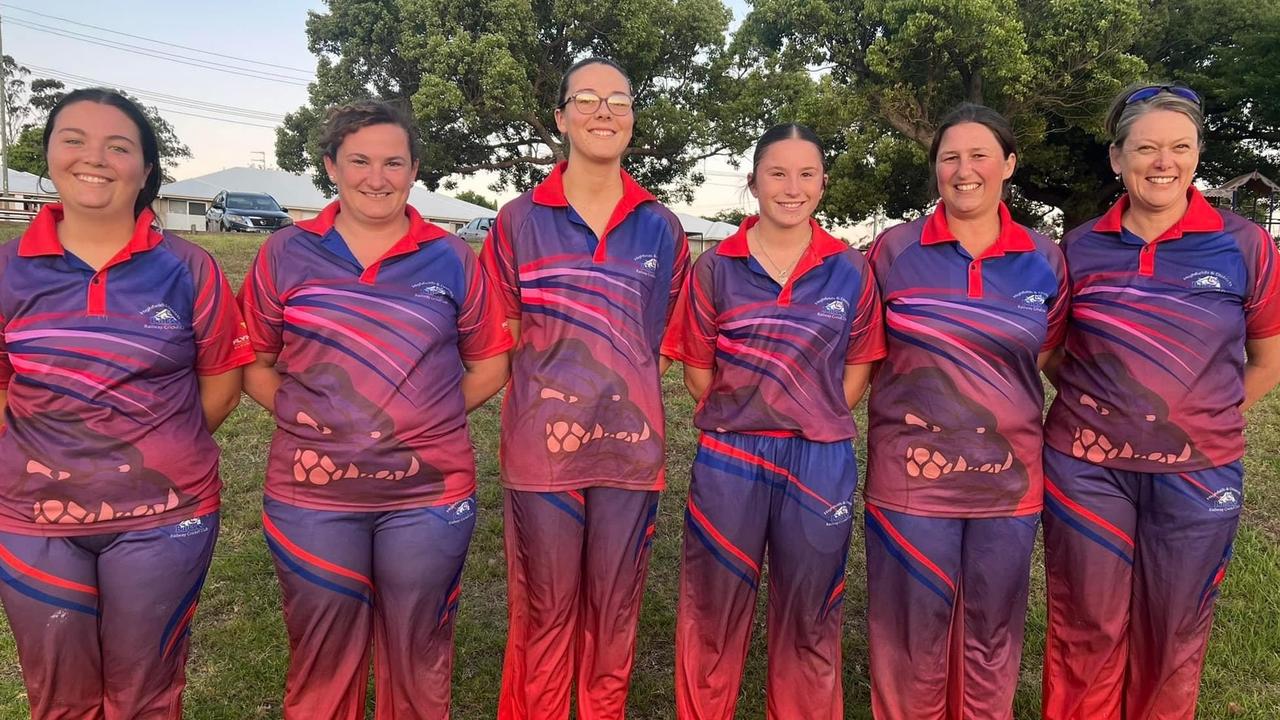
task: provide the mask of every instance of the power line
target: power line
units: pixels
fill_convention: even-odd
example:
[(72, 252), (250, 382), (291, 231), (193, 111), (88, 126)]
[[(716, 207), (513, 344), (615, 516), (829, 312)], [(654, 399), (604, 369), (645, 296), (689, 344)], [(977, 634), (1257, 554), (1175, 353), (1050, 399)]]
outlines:
[[(199, 101), (143, 91), (138, 91), (139, 98), (155, 104), (156, 108), (165, 112), (251, 127), (274, 130), (283, 118), (277, 119), (273, 117), (258, 117), (244, 114), (236, 115), (233, 110), (219, 110), (231, 107), (212, 104), (202, 105)], [(117, 86), (113, 84), (79, 76), (73, 76), (53, 69), (27, 65), (36, 69), (43, 74), (52, 75), (54, 79), (64, 80), (71, 89), (100, 86), (116, 87), (118, 89), (132, 89)], [(258, 120), (276, 123), (271, 125), (252, 122), (247, 120)], [(192, 110), (202, 110), (213, 115), (192, 112)], [(171, 107), (170, 104), (178, 104), (179, 108)], [(148, 97), (154, 95), (159, 98)]]
[(124, 32), (117, 30), (39, 12), (4, 2), (4, 7), (10, 10), (14, 10), (49, 19), (55, 20), (130, 38), (190, 51), (219, 55), (227, 59), (302, 73), (309, 76), (313, 74), (312, 70), (293, 67), (222, 54), (220, 51), (212, 51), (206, 48), (197, 48)]
[(95, 38), (70, 31), (64, 31), (39, 25), (22, 20), (10, 18), (10, 24), (44, 33), (80, 41), (129, 53), (177, 63), (217, 72), (301, 87), (306, 87), (307, 83), (297, 78), (290, 78), (286, 76), (227, 65), (210, 61), (205, 61), (131, 46)]
[(250, 119), (277, 122), (283, 121), (283, 114), (215, 103), (138, 88), (31, 64), (24, 66), (39, 74), (85, 87), (102, 86), (127, 91), (143, 99), (161, 102), (167, 102), (200, 110), (237, 115)]

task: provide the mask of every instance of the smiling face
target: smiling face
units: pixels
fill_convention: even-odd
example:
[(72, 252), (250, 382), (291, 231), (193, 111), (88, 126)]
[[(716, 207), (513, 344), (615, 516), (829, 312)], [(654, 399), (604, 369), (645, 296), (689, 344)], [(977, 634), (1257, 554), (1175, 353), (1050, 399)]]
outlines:
[(820, 149), (812, 143), (802, 138), (788, 138), (770, 144), (761, 155), (750, 180), (750, 190), (759, 203), (759, 211), (762, 219), (782, 229), (808, 223), (822, 197), (826, 179)]
[(1180, 212), (1185, 209), (1187, 190), (1193, 180), (1199, 157), (1199, 146), (1196, 126), (1184, 113), (1168, 110), (1152, 110), (1143, 114), (1134, 121), (1122, 146), (1112, 145), (1110, 151), (1112, 169), (1120, 175), (1129, 194), (1132, 211), (1142, 213)]
[(46, 157), (50, 178), (57, 189), (63, 204), (68, 210), (106, 214), (133, 214), (134, 205), (151, 169), (144, 161), (139, 129), (128, 116), (115, 107), (90, 101), (81, 101), (65, 106), (57, 115), (50, 135)]
[(418, 164), (411, 159), (408, 133), (399, 125), (384, 123), (365, 126), (346, 136), (337, 150), (335, 158), (324, 157), (326, 172), (337, 187), (343, 213), (348, 214), (348, 219), (364, 224), (372, 225), (401, 221), (409, 194), (417, 174)]
[(1011, 177), (1016, 166), (1016, 156), (1012, 154), (1006, 156), (995, 134), (985, 125), (973, 121), (952, 126), (945, 131), (939, 143), (935, 164), (935, 177), (939, 193), (949, 216), (965, 218), (977, 218), (996, 212), (1002, 197), (1004, 182)]
[[(615, 115), (603, 101), (592, 113), (583, 113), (572, 102), (555, 112), (556, 125), (561, 135), (569, 141), (571, 158), (577, 156), (588, 161), (602, 163), (620, 161), (631, 141), (634, 125), (634, 110), (622, 115)], [(568, 81), (566, 99), (582, 92), (589, 92), (603, 99), (618, 94), (630, 96), (631, 88), (628, 79), (615, 68), (604, 64), (588, 64), (574, 71)]]

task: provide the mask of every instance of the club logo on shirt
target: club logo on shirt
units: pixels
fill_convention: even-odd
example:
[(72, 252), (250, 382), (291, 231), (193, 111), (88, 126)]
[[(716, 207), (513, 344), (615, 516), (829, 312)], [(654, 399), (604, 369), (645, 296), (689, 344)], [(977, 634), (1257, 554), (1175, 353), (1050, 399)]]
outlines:
[(472, 499), (468, 498), (456, 502), (449, 506), (447, 512), (449, 525), (456, 524), (470, 519), (475, 513), (474, 503)]
[(842, 320), (847, 318), (849, 307), (849, 302), (845, 299), (840, 297), (833, 296), (822, 298), (819, 302), (820, 309), (818, 315), (822, 317), (832, 318)]
[(175, 524), (169, 534), (170, 538), (174, 539), (192, 536), (202, 534), (209, 532), (209, 527), (203, 523), (202, 519), (198, 517), (188, 519)]
[(453, 295), (452, 291), (446, 286), (437, 282), (431, 281), (417, 283), (412, 286), (415, 291), (415, 296), (425, 298), (446, 304), (452, 301)]
[(1186, 275), (1183, 279), (1189, 282), (1194, 286), (1200, 288), (1217, 289), (1230, 288), (1233, 284), (1227, 276), (1221, 273), (1214, 271), (1202, 270)]
[(845, 501), (833, 505), (825, 511), (824, 515), (828, 526), (833, 526), (845, 523), (851, 521), (853, 514), (852, 503)]
[(647, 254), (635, 256), (634, 261), (637, 265), (636, 272), (647, 277), (655, 277), (659, 266), (659, 261), (657, 255)]
[(1241, 499), (1240, 492), (1232, 488), (1224, 488), (1214, 493), (1206, 498), (1209, 503), (1211, 512), (1226, 512), (1238, 510), (1241, 506)]
[(172, 307), (163, 303), (158, 303), (143, 309), (140, 313), (146, 320), (145, 327), (149, 329), (160, 329), (171, 330), (183, 328), (182, 319)]
[(1036, 290), (1024, 290), (1015, 294), (1014, 298), (1020, 309), (1044, 312), (1048, 297), (1044, 292)]

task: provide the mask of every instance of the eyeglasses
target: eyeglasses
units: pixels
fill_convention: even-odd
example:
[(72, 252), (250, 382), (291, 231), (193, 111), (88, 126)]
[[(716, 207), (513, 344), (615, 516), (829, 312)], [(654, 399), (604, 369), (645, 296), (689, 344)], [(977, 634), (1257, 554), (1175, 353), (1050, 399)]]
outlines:
[(559, 108), (562, 109), (571, 104), (580, 112), (584, 114), (594, 114), (600, 107), (602, 102), (606, 104), (612, 115), (623, 116), (630, 114), (633, 108), (633, 99), (628, 95), (621, 93), (616, 93), (604, 98), (593, 92), (587, 91), (581, 91), (571, 95), (560, 104)]
[(1203, 100), (1195, 91), (1187, 87), (1164, 85), (1154, 85), (1137, 89), (1129, 95), (1124, 104), (1128, 105), (1149, 100), (1163, 93), (1168, 93), (1196, 103), (1199, 107), (1203, 108)]

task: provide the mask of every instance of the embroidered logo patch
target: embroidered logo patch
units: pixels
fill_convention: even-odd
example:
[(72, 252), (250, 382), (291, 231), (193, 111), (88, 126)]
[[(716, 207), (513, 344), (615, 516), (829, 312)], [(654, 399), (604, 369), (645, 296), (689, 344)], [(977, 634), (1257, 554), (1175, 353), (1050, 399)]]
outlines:
[(432, 281), (428, 281), (418, 283), (412, 286), (415, 291), (415, 297), (420, 297), (443, 303), (447, 303), (451, 301), (453, 297), (452, 291), (445, 285)]
[(1194, 286), (1200, 288), (1217, 289), (1230, 288), (1234, 286), (1229, 277), (1221, 273), (1214, 271), (1202, 270), (1186, 275), (1183, 279), (1189, 282)]
[(634, 261), (637, 265), (636, 272), (649, 277), (655, 277), (659, 266), (659, 261), (656, 255), (648, 254), (635, 256)]
[(152, 329), (161, 329), (174, 330), (183, 328), (183, 321), (176, 311), (170, 305), (159, 303), (147, 307), (140, 312), (146, 319), (145, 327)]
[(819, 302), (820, 309), (818, 314), (819, 316), (843, 320), (847, 318), (850, 303), (845, 299), (840, 297), (831, 296), (822, 298)]
[(1033, 290), (1024, 290), (1015, 294), (1014, 298), (1021, 309), (1045, 311), (1045, 307), (1049, 297), (1044, 292)]

